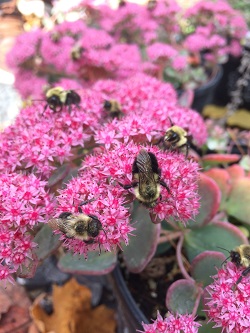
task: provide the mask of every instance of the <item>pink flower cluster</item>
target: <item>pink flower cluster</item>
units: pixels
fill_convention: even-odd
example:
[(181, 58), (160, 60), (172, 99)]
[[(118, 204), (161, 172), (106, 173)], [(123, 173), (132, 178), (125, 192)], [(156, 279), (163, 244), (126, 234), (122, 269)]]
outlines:
[(190, 109), (178, 106), (175, 92), (170, 85), (141, 74), (122, 82), (106, 81), (99, 81), (94, 85), (93, 89), (104, 93), (104, 99), (115, 99), (120, 103), (122, 111), (125, 115), (120, 121), (116, 119), (106, 124), (105, 128), (101, 127), (96, 130), (95, 140), (99, 143), (104, 144), (107, 149), (114, 143), (119, 142), (128, 142), (132, 140), (137, 143), (143, 142), (152, 143), (156, 142), (166, 131), (171, 126), (169, 118), (176, 125), (186, 128), (188, 132), (193, 136), (193, 142), (200, 147), (205, 141), (207, 137), (206, 130), (202, 117), (196, 112)]
[[(247, 30), (247, 25), (241, 13), (235, 10), (224, 0), (215, 0), (217, 1), (208, 0), (206, 1), (200, 1), (186, 11), (185, 17), (188, 18), (195, 27), (194, 33), (187, 37), (184, 45), (191, 51), (195, 49), (197, 51), (204, 49), (216, 50), (216, 48), (220, 49), (219, 57), (228, 54), (232, 54), (238, 57), (241, 53), (241, 49), (239, 43), (241, 38), (245, 37)], [(237, 50), (234, 49), (235, 43), (237, 44)], [(206, 43), (205, 42), (206, 35), (207, 36)]]
[(52, 195), (48, 194), (45, 189), (46, 182), (42, 181), (37, 178), (33, 174), (27, 175), (13, 173), (7, 174), (0, 174), (0, 213), (1, 217), (0, 234), (0, 279), (8, 279), (12, 280), (11, 273), (17, 272), (22, 273), (22, 266), (27, 267), (29, 262), (33, 257), (32, 249), (36, 247), (29, 232), (40, 222), (45, 222), (54, 212), (55, 203)]
[[(123, 189), (119, 183), (124, 184), (130, 184), (132, 180), (132, 163), (142, 147), (131, 142), (126, 144), (113, 144), (110, 150), (99, 148), (100, 152), (93, 155), (87, 156), (81, 168), (80, 177), (73, 180), (68, 184), (66, 189), (62, 190), (58, 199), (59, 203), (58, 212), (58, 216), (63, 212), (78, 213), (78, 206), (80, 202), (94, 198), (95, 200), (87, 205), (82, 207), (84, 213), (96, 215), (100, 220), (105, 233), (101, 232), (98, 240), (105, 250), (109, 250), (122, 242), (128, 243), (128, 236), (133, 229), (129, 224), (129, 213), (128, 209), (124, 207), (124, 203), (134, 200), (133, 190), (128, 191)], [(162, 188), (162, 198), (157, 205), (150, 211), (160, 220), (172, 218), (179, 221), (186, 222), (197, 214), (199, 206), (199, 200), (197, 192), (198, 166), (195, 162), (186, 160), (184, 155), (173, 153), (166, 153), (161, 151), (156, 147), (149, 146), (145, 148), (155, 154), (162, 172), (162, 179), (166, 182), (170, 189), (170, 195), (167, 190)], [(71, 249), (76, 253), (84, 253), (96, 247), (99, 243), (87, 244), (78, 240), (68, 239), (62, 234), (66, 246)]]
[(244, 277), (240, 283), (236, 284), (237, 281), (242, 274), (243, 268), (237, 268), (234, 263), (228, 262), (225, 267), (219, 270), (217, 274), (213, 277), (214, 281), (206, 289), (206, 297), (205, 302), (208, 309), (207, 314), (211, 322), (215, 323), (214, 327), (218, 327), (222, 329), (222, 332), (231, 333), (250, 333), (250, 277), (248, 276)]
[[(183, 87), (189, 77), (197, 87), (200, 82), (196, 77), (198, 72), (189, 62), (189, 53), (199, 53), (204, 50), (208, 53), (203, 57), (210, 66), (218, 62), (226, 62), (226, 54), (241, 55), (240, 41), (247, 31), (247, 26), (242, 16), (223, 0), (199, 2), (181, 15), (189, 20), (194, 29), (193, 33), (186, 35), (181, 27), (180, 8), (176, 1), (154, 1), (146, 7), (124, 1), (115, 11), (106, 5), (96, 6), (90, 2), (83, 1), (75, 10), (88, 13), (85, 17), (74, 22), (64, 22), (55, 25), (51, 31), (37, 30), (21, 35), (12, 49), (7, 56), (7, 62), (16, 74), (16, 87), (24, 98), (30, 97), (40, 98), (42, 94), (38, 87), (57, 82), (63, 77), (77, 80), (82, 85), (91, 84), (100, 79), (126, 79), (139, 73), (146, 73), (164, 80), (175, 80), (176, 86)], [(32, 85), (37, 88), (32, 90)], [(204, 68), (200, 62), (200, 68)], [(202, 76), (201, 70), (198, 76)]]
[(170, 313), (168, 313), (166, 317), (163, 319), (161, 315), (158, 312), (157, 316), (157, 319), (151, 324), (146, 324), (142, 323), (143, 327), (144, 330), (139, 332), (150, 333), (198, 333), (198, 330), (201, 325), (197, 322), (195, 322), (194, 317), (191, 315), (174, 315)]
[(16, 119), (14, 124), (4, 130), (0, 135), (0, 170), (4, 171), (25, 170), (29, 170), (47, 179), (56, 168), (56, 165), (60, 165), (71, 158), (77, 158), (71, 149), (84, 146), (92, 137), (94, 128), (98, 127), (102, 109), (103, 99), (101, 95), (96, 92), (94, 93), (89, 90), (84, 90), (81, 95), (82, 101), (80, 107), (74, 106), (70, 112), (66, 107), (60, 112), (53, 112), (48, 106), (45, 112), (44, 109), (45, 103), (37, 102), (34, 101), (32, 106), (27, 107), (23, 109)]

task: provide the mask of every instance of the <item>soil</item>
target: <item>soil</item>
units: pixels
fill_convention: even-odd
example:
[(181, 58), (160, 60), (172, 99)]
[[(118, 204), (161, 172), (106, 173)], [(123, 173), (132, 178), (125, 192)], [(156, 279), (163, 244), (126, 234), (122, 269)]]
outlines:
[(176, 261), (175, 250), (171, 249), (162, 255), (157, 256), (153, 258), (143, 271), (141, 274), (135, 274), (128, 272), (128, 271), (123, 263), (121, 263), (122, 273), (129, 289), (136, 302), (149, 321), (156, 318), (158, 310), (163, 317), (167, 311), (165, 302), (167, 290), (174, 281), (183, 278)]

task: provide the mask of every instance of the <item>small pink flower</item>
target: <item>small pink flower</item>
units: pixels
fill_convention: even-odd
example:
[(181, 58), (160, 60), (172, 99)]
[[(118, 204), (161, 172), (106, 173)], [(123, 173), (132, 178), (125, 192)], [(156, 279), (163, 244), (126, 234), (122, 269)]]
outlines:
[(250, 332), (250, 325), (249, 308), (250, 304), (249, 299), (250, 299), (249, 276), (243, 277), (241, 283), (235, 284), (241, 275), (244, 268), (237, 268), (232, 262), (228, 262), (222, 269), (218, 270), (218, 274), (213, 277), (214, 282), (206, 288), (207, 296), (205, 300), (207, 309), (207, 314), (211, 322), (215, 323), (214, 327), (221, 327), (223, 332), (230, 333), (234, 332), (239, 333), (245, 333)]
[(146, 324), (142, 323), (143, 328), (144, 330), (138, 332), (151, 333), (198, 333), (198, 330), (201, 325), (202, 324), (197, 323), (192, 315), (174, 315), (170, 313), (167, 313), (166, 317), (164, 319), (158, 312), (156, 321), (155, 319), (152, 324)]

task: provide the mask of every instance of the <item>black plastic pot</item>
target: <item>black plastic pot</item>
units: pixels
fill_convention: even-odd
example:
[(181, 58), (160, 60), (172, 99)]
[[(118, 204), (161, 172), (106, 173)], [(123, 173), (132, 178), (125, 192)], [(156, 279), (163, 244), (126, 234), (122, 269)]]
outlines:
[(222, 67), (220, 66), (219, 65), (216, 73), (217, 74), (212, 77), (210, 81), (198, 88), (194, 90), (194, 100), (192, 104), (191, 108), (201, 113), (204, 107), (205, 106), (212, 103), (213, 101), (215, 92), (222, 77), (223, 73)]
[[(214, 99), (213, 103), (220, 106), (224, 106), (231, 101), (231, 92), (236, 89), (236, 83), (241, 74), (238, 71), (241, 61), (241, 57), (236, 57), (230, 56), (227, 62), (222, 65), (223, 69), (223, 74), (221, 78), (216, 91), (214, 95)], [(250, 80), (248, 80), (248, 84), (244, 88), (242, 92), (242, 104), (238, 107), (244, 108), (250, 111)]]
[(118, 329), (117, 333), (134, 333), (138, 330), (142, 330), (141, 322), (149, 323), (147, 319), (142, 312), (136, 303), (129, 290), (125, 282), (120, 269), (118, 265), (110, 275), (111, 285), (112, 283), (114, 293), (118, 303)]

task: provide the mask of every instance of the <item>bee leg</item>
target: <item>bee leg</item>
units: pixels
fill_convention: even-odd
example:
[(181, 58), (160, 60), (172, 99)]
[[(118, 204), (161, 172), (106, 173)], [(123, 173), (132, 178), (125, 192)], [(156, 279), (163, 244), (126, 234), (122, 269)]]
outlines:
[(240, 283), (243, 277), (247, 276), (250, 272), (250, 267), (247, 268), (243, 271), (241, 275), (237, 281), (236, 284)]
[(155, 144), (155, 145), (159, 145), (162, 141), (163, 143), (164, 137), (161, 137)]
[(81, 206), (85, 205), (96, 200), (97, 199), (94, 198), (90, 199), (80, 202), (78, 206), (78, 212), (81, 213), (83, 212), (81, 208)]
[(99, 257), (101, 254), (101, 250), (100, 241), (98, 239), (99, 252)]
[(186, 151), (185, 158), (187, 159), (189, 151), (190, 145), (189, 143), (186, 143)]
[(166, 188), (169, 194), (171, 193), (171, 192), (167, 184), (162, 180), (159, 181), (160, 185), (161, 185), (165, 188)]
[(119, 185), (123, 187), (123, 188), (127, 190), (133, 187), (136, 187), (138, 184), (137, 180), (136, 182), (133, 182), (130, 184), (125, 185), (120, 183), (119, 181), (118, 183)]
[(46, 103), (46, 105), (44, 107), (43, 114), (45, 112), (48, 106), (48, 103)]

